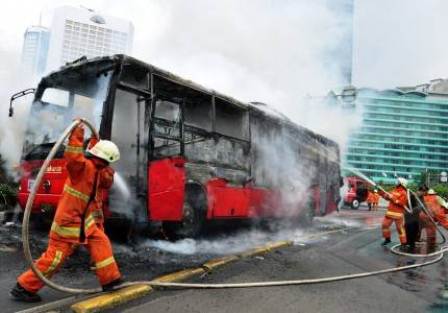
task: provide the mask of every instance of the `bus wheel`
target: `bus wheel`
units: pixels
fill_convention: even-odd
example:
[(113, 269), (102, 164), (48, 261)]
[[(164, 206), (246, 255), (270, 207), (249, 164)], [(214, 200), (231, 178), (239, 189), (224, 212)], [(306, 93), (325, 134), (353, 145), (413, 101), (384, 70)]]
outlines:
[(351, 203), (351, 207), (352, 209), (357, 210), (359, 208), (360, 204), (359, 200), (357, 199), (353, 199)]
[(314, 207), (306, 206), (303, 210), (297, 217), (297, 226), (306, 228), (312, 226), (315, 213)]
[(163, 229), (170, 239), (196, 238), (200, 235), (204, 224), (204, 219), (201, 215), (199, 210), (195, 209), (189, 202), (185, 202), (183, 208), (183, 220), (180, 222), (163, 222)]

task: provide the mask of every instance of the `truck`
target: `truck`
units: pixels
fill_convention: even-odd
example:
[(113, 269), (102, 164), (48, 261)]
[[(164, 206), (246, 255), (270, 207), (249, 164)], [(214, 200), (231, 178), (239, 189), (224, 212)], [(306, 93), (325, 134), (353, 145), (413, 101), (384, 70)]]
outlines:
[(368, 183), (358, 177), (354, 176), (349, 176), (344, 178), (345, 183), (343, 184), (347, 186), (347, 190), (343, 196), (343, 200), (345, 205), (350, 207), (355, 210), (357, 210), (362, 202), (364, 202), (367, 200), (369, 187)]

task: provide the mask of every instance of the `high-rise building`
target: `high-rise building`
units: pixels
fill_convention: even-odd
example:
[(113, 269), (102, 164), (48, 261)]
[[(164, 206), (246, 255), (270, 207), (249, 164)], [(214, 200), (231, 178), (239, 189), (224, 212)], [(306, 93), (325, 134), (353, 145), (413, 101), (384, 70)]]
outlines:
[[(51, 22), (48, 28), (40, 27), (32, 27), (28, 29), (25, 35), (25, 40), (22, 58), (22, 63), (24, 67), (32, 69), (34, 75), (40, 75), (57, 69), (64, 64), (85, 56), (89, 58), (97, 56), (117, 54), (119, 53), (130, 54), (132, 50), (133, 34), (133, 25), (130, 21), (111, 16), (101, 15), (94, 11), (83, 7), (78, 8), (67, 6), (54, 8), (52, 15)], [(36, 62), (36, 66), (30, 68), (31, 60), (45, 60), (45, 62)], [(40, 35), (39, 44), (35, 44), (37, 35)]]
[(26, 77), (35, 76), (39, 76), (43, 74), (46, 68), (47, 56), (49, 41), (49, 31), (47, 28), (40, 26), (31, 26), (26, 29), (24, 36), (24, 40), (21, 59), (21, 64), (22, 70)]
[[(410, 87), (402, 87), (391, 90), (381, 90), (349, 88), (348, 102), (360, 108), (362, 115), (362, 125), (351, 135), (344, 159), (345, 164), (355, 168), (377, 181), (392, 183), (397, 175), (411, 179), (424, 172), (442, 173), (448, 171), (448, 80), (437, 79), (426, 84)], [(343, 92), (338, 98), (339, 101), (344, 102)]]
[(47, 70), (51, 71), (66, 63), (84, 56), (90, 57), (115, 54), (119, 53), (130, 54), (132, 49), (133, 35), (133, 25), (130, 21), (110, 16), (101, 15), (89, 9), (66, 6), (55, 8), (53, 15), (52, 22), (50, 27), (51, 35), (48, 56), (48, 63)]

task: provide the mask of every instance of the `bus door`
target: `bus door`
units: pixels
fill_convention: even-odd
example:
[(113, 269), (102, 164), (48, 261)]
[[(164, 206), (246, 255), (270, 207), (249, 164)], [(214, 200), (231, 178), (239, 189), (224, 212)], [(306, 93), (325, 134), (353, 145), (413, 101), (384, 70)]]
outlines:
[(116, 172), (114, 179), (114, 185), (109, 196), (110, 202), (110, 208), (113, 213), (120, 213), (135, 218), (135, 212), (147, 212), (141, 208), (146, 206), (146, 193), (147, 187), (146, 168), (148, 151), (147, 146), (148, 135), (149, 106), (149, 98), (133, 90), (118, 89), (116, 90), (111, 129), (111, 139), (119, 147), (121, 156), (119, 161), (113, 166)]
[(150, 161), (148, 177), (149, 195), (149, 203), (150, 219), (157, 221), (178, 221), (182, 219), (182, 211), (184, 199), (185, 181), (186, 178), (184, 164), (185, 164), (184, 151), (183, 110), (184, 106), (183, 99), (174, 97), (166, 98), (159, 96), (155, 96), (152, 100), (152, 112), (150, 132)]

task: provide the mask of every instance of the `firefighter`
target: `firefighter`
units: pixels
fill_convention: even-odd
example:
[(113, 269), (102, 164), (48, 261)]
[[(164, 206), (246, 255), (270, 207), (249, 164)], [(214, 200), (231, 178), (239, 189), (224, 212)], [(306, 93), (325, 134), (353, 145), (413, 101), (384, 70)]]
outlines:
[(375, 198), (374, 193), (370, 190), (368, 190), (367, 201), (369, 211), (373, 210), (374, 202)]
[[(423, 197), (425, 205), (434, 221), (438, 223), (446, 229), (448, 229), (448, 221), (446, 215), (446, 204), (444, 200), (440, 197), (437, 194), (433, 189), (429, 189), (427, 193)], [(429, 247), (434, 247), (436, 240), (436, 227), (426, 213), (422, 212), (420, 214), (421, 227), (426, 231), (426, 240)]]
[[(95, 264), (96, 276), (104, 291), (110, 290), (122, 282), (118, 266), (114, 258), (110, 241), (103, 229), (102, 222), (102, 192), (112, 186), (114, 172), (109, 164), (117, 161), (120, 157), (118, 147), (110, 141), (91, 138), (85, 156), (83, 147), (84, 131), (83, 126), (77, 126), (70, 135), (69, 141), (64, 154), (67, 164), (68, 177), (65, 184), (61, 200), (59, 201), (49, 235), (49, 241), (47, 249), (35, 263), (37, 267), (48, 279), (57, 271), (78, 245), (84, 245), (89, 252), (92, 260)], [(42, 300), (37, 293), (44, 285), (31, 269), (18, 276), (16, 286), (9, 292), (14, 300), (28, 302), (36, 302)]]
[(400, 243), (404, 247), (407, 241), (406, 238), (406, 234), (404, 226), (404, 218), (403, 214), (408, 203), (407, 180), (401, 177), (397, 179), (397, 183), (396, 187), (392, 190), (390, 194), (384, 192), (380, 192), (382, 197), (389, 201), (388, 207), (382, 223), (382, 231), (384, 239), (383, 245), (386, 245), (391, 242), (391, 234), (390, 227), (392, 223), (395, 223), (399, 236)]
[(373, 204), (372, 209), (373, 211), (377, 211), (378, 209), (378, 205), (380, 197), (378, 193), (378, 190), (376, 189), (374, 189), (373, 198)]
[(415, 250), (415, 245), (417, 241), (420, 237), (420, 214), (422, 210), (420, 203), (423, 203), (424, 200), (423, 197), (426, 193), (428, 189), (425, 185), (421, 185), (415, 194), (410, 194), (410, 206), (411, 212), (405, 211), (404, 217), (405, 219), (405, 229), (407, 238), (407, 242), (409, 250), (412, 254)]

